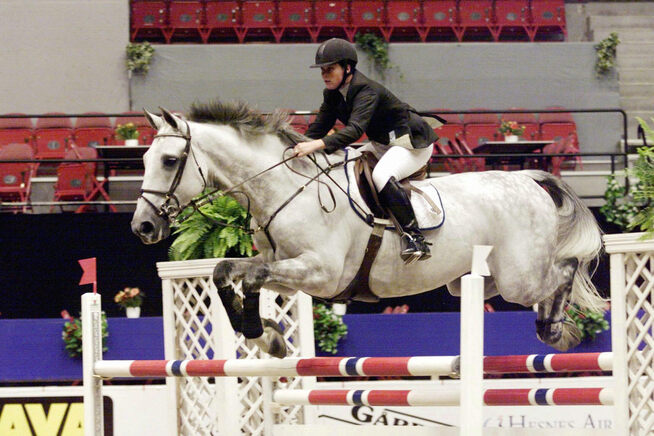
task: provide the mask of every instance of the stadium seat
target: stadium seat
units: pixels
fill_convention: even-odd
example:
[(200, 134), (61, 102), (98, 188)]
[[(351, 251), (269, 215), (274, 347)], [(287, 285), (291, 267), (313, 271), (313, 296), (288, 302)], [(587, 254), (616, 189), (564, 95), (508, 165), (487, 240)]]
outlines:
[(567, 34), (566, 26), (565, 7), (564, 0), (530, 0), (530, 12), (529, 16), (530, 20), (529, 33), (531, 41), (565, 41)]
[[(549, 113), (541, 113), (539, 117), (539, 123), (540, 135), (542, 139), (547, 140), (557, 141), (565, 138), (572, 134), (576, 134), (576, 125), (572, 114), (568, 112), (553, 112)], [(566, 108), (560, 107), (549, 107), (545, 109), (563, 110)]]
[[(0, 163), (0, 202), (12, 202), (29, 203), (31, 188), (31, 181), (36, 171), (36, 165), (32, 163), (13, 163)], [(14, 143), (0, 146), (0, 161), (5, 160), (29, 160), (34, 159), (33, 149), (29, 144), (23, 143)], [(2, 210), (16, 213), (21, 212), (25, 212), (31, 207), (27, 205), (13, 206), (3, 205)]]
[(334, 37), (338, 37), (347, 39), (352, 41), (354, 35), (350, 24), (349, 7), (347, 1), (339, 0), (333, 1), (318, 1), (314, 2), (315, 23), (318, 36), (318, 40), (322, 41)]
[[(57, 170), (57, 180), (54, 187), (54, 194), (53, 201), (91, 201), (101, 195), (106, 201), (112, 201), (103, 186), (106, 181), (101, 182), (97, 180), (96, 175), (97, 165), (92, 162), (69, 162), (60, 164)], [(94, 148), (88, 147), (72, 147), (66, 153), (65, 159), (75, 160), (76, 159), (97, 159), (97, 152)], [(80, 213), (88, 209), (90, 205), (79, 205), (74, 213)], [(108, 205), (111, 211), (116, 212), (114, 205)], [(63, 206), (60, 206), (63, 212)]]
[(383, 34), (382, 30), (386, 23), (385, 0), (351, 0), (350, 5), (350, 24), (355, 35), (359, 33), (363, 34), (368, 33)]
[[(499, 126), (499, 120), (496, 114), (490, 113), (479, 114), (467, 113), (463, 115), (464, 133), (465, 140), (468, 146), (473, 150), (482, 143), (489, 141), (500, 139), (500, 136), (498, 132)], [(487, 110), (483, 108), (475, 108), (470, 111), (478, 110), (476, 111)]]
[(206, 42), (206, 32), (203, 32), (205, 21), (202, 1), (198, 0), (193, 1), (187, 0), (173, 0), (169, 2), (169, 25), (166, 29), (166, 33), (168, 42)]
[[(150, 145), (156, 133), (156, 130), (152, 128), (145, 117), (142, 112), (133, 112), (124, 112), (123, 115), (131, 115), (126, 117), (117, 117), (115, 122), (116, 126), (125, 124), (131, 122), (136, 126), (139, 133), (139, 145)], [(124, 140), (116, 138), (116, 145), (124, 145)]]
[(433, 109), (428, 112), (434, 113), (446, 120), (446, 124), (434, 129), (435, 133), (439, 136), (438, 142), (443, 146), (450, 147), (450, 143), (454, 141), (455, 136), (463, 134), (463, 125), (458, 114), (444, 113), (442, 112), (451, 112), (451, 109)]
[(502, 0), (494, 2), (494, 16), (492, 32), (496, 41), (529, 41), (529, 0)]
[(282, 42), (315, 42), (317, 39), (317, 33), (313, 24), (313, 6), (311, 0), (280, 0), (277, 2), (278, 12), (278, 24)]
[(16, 113), (3, 114), (3, 116), (9, 116), (10, 118), (0, 118), (0, 146), (15, 143), (26, 143), (33, 147), (33, 138), (34, 134), (31, 118), (11, 118), (13, 116), (23, 116), (26, 114)]
[(73, 133), (73, 126), (70, 118), (63, 113), (53, 112), (44, 115), (59, 116), (55, 118), (45, 118), (41, 117), (37, 119), (35, 131), (35, 159), (63, 159), (66, 151), (72, 141)]
[(422, 25), (418, 28), (422, 41), (460, 41), (458, 24), (459, 22), (457, 0), (423, 0), (422, 5), (423, 10)]
[[(525, 127), (525, 130), (521, 136), (521, 139), (528, 140), (535, 140), (540, 139), (539, 126), (536, 116), (532, 113), (505, 113), (500, 116), (501, 121), (516, 121), (520, 125)], [(523, 108), (509, 108), (515, 110), (519, 110)]]
[(84, 115), (99, 115), (96, 117), (78, 117), (73, 131), (74, 143), (79, 147), (94, 147), (100, 145), (105, 145), (112, 144), (114, 140), (114, 131), (110, 119), (104, 114), (95, 112), (89, 112)]
[[(475, 171), (485, 171), (485, 158), (465, 158), (461, 159), (463, 163), (462, 171), (466, 172)], [(473, 157), (474, 153), (469, 145), (464, 138), (460, 136), (456, 136), (451, 144), (452, 149), (456, 154), (463, 155), (469, 155)]]
[[(579, 153), (579, 146), (576, 133), (572, 133), (566, 137), (557, 139), (551, 144), (544, 147), (543, 154), (566, 154)], [(560, 177), (562, 169), (574, 170), (578, 163), (581, 167), (582, 163), (580, 155), (575, 157), (554, 157), (550, 158), (549, 171), (553, 174)]]
[(493, 0), (459, 0), (459, 22), (456, 31), (459, 41), (493, 41), (493, 36), (491, 31), (493, 6)]
[(298, 132), (304, 134), (308, 128), (308, 122), (306, 116), (302, 114), (293, 114), (289, 116), (290, 118), (290, 124), (293, 129)]
[(208, 0), (205, 7), (206, 21), (206, 26), (203, 31), (207, 42), (243, 42), (244, 34), (242, 27), (241, 10), (238, 1)]
[(169, 42), (166, 36), (168, 24), (168, 7), (166, 1), (138, 0), (131, 0), (131, 40), (134, 42), (141, 42), (145, 41), (156, 42)]
[(422, 26), (422, 18), (421, 5), (419, 0), (395, 0), (386, 2), (386, 26), (382, 29), (385, 39), (390, 42), (403, 41), (418, 41), (423, 40), (420, 29), (424, 35), (424, 26)]
[(273, 41), (280, 42), (281, 34), (277, 27), (276, 6), (274, 1), (268, 0), (256, 1), (258, 0), (245, 0), (241, 2), (243, 26), (244, 37), (244, 41), (265, 41), (269, 42)]

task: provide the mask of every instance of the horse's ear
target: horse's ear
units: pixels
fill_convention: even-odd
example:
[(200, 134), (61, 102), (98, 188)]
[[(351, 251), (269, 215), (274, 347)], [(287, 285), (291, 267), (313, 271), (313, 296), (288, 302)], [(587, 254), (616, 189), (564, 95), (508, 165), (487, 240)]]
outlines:
[(147, 111), (147, 110), (143, 109), (144, 114), (150, 126), (156, 130), (160, 129), (163, 123), (163, 119), (160, 117)]
[(176, 130), (181, 130), (182, 123), (180, 118), (173, 114), (169, 111), (165, 109), (160, 107), (163, 117), (166, 122), (167, 123)]

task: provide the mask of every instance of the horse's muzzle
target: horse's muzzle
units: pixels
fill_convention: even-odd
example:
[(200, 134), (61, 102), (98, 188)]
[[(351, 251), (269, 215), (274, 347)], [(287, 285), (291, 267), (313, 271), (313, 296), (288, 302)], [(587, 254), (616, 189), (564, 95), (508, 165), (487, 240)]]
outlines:
[(140, 238), (143, 243), (148, 244), (154, 244), (168, 237), (170, 233), (170, 227), (166, 221), (158, 219), (159, 223), (155, 223), (154, 221), (132, 219), (131, 226), (132, 232)]

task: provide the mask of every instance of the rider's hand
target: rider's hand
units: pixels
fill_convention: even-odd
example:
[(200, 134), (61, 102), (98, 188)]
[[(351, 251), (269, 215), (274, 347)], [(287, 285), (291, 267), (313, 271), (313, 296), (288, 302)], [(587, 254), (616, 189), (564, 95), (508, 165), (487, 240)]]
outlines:
[(325, 148), (325, 145), (322, 139), (319, 139), (306, 142), (301, 142), (295, 145), (294, 149), (293, 149), (297, 157), (302, 157), (312, 153), (318, 150)]

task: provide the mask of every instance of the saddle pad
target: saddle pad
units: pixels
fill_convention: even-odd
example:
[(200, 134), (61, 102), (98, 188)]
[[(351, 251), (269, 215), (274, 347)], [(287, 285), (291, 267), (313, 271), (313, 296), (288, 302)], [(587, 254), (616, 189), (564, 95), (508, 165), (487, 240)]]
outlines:
[(434, 208), (419, 192), (411, 191), (411, 201), (419, 226), (421, 230), (431, 230), (439, 227), (444, 223), (445, 216), (441, 199), (438, 191), (429, 181), (424, 181), (420, 183), (411, 183), (415, 186), (418, 186), (425, 196), (428, 196), (432, 203), (439, 209), (434, 211)]

